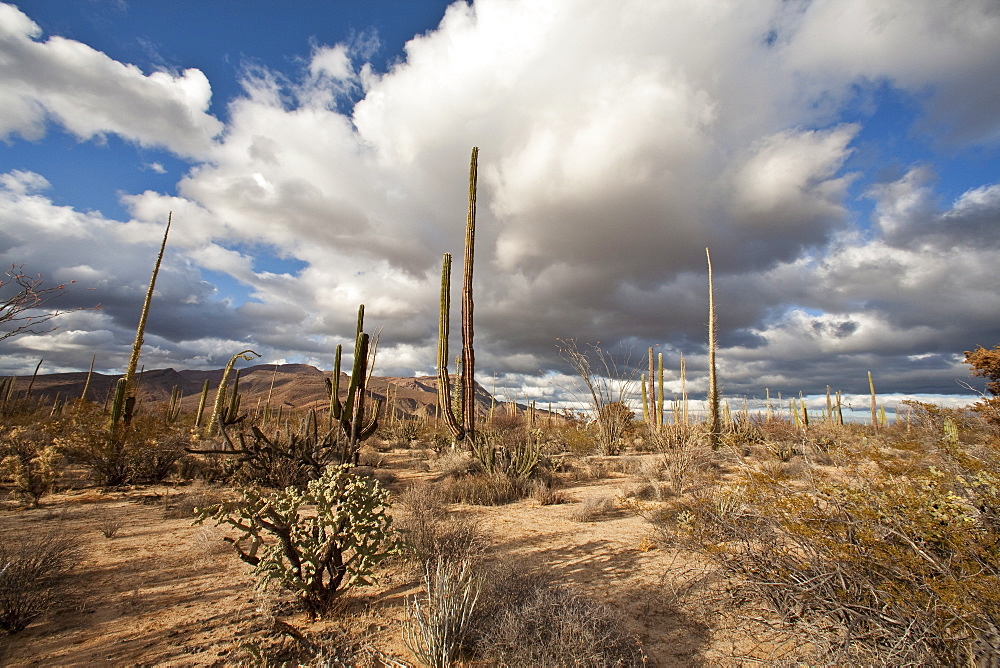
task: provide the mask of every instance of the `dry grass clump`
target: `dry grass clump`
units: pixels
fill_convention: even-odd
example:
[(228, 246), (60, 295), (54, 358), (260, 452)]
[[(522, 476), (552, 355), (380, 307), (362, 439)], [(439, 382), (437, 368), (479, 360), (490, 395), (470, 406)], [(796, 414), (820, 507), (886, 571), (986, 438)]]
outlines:
[(112, 512), (108, 512), (101, 517), (98, 522), (98, 529), (105, 538), (111, 539), (115, 538), (126, 523), (123, 514)]
[(616, 505), (614, 499), (609, 496), (594, 496), (586, 499), (576, 506), (574, 508), (570, 514), (570, 518), (579, 522), (590, 522), (608, 518), (616, 511)]
[(583, 596), (568, 587), (552, 585), (538, 575), (517, 573), (510, 568), (497, 567), (483, 578), (479, 608), (473, 621), (472, 648), (475, 658), (489, 665), (541, 668), (568, 666), (597, 667), (645, 665), (645, 658), (637, 638), (625, 631), (621, 618), (606, 606)]
[(6, 536), (0, 543), (0, 629), (9, 634), (17, 633), (46, 612), (70, 589), (70, 574), (78, 559), (79, 543), (76, 537), (54, 530), (36, 536)]
[(531, 496), (533, 481), (527, 478), (509, 478), (505, 476), (497, 476), (481, 473), (443, 479), (437, 484), (439, 492), (446, 502), (488, 506), (505, 505)]
[(402, 510), (395, 519), (397, 527), (403, 535), (405, 544), (404, 555), (416, 562), (422, 564), (443, 557), (455, 560), (466, 560), (478, 558), (486, 547), (486, 541), (473, 521), (449, 510), (443, 497), (434, 487), (425, 484), (408, 488), (397, 497), (397, 502), (402, 506)]
[(558, 478), (550, 476), (543, 479), (538, 479), (534, 481), (532, 491), (532, 498), (540, 505), (556, 505), (569, 502), (569, 498), (560, 488), (560, 483)]

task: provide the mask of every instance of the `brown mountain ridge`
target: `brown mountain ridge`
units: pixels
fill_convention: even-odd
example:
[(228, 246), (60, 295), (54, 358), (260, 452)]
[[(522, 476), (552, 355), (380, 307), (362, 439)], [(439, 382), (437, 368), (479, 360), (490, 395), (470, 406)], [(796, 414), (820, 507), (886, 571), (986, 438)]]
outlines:
[[(314, 409), (321, 412), (329, 409), (329, 397), (325, 380), (332, 377), (332, 371), (325, 372), (306, 364), (253, 365), (239, 370), (239, 386), (243, 411), (268, 406), (296, 411)], [(168, 402), (175, 387), (181, 391), (182, 412), (196, 412), (204, 382), (209, 382), (208, 404), (213, 403), (224, 370), (177, 370), (168, 368), (144, 371), (139, 375), (137, 397), (140, 405)], [(437, 411), (437, 378), (433, 376), (405, 377), (373, 377), (369, 381), (369, 396), (379, 400), (383, 407), (391, 405), (396, 416), (403, 417), (433, 417)], [(107, 401), (120, 375), (91, 374), (89, 386), (86, 372), (38, 374), (35, 378), (15, 377), (12, 396), (19, 396), (30, 388), (32, 396), (56, 401), (81, 398), (86, 385), (88, 400), (100, 403)], [(477, 382), (477, 403), (482, 411), (488, 411), (494, 398)], [(345, 398), (350, 376), (342, 372), (340, 387), (341, 399)], [(526, 407), (518, 404), (517, 411), (523, 411)], [(233, 372), (230, 377), (230, 385), (236, 376)], [(0, 383), (12, 377), (0, 377)]]

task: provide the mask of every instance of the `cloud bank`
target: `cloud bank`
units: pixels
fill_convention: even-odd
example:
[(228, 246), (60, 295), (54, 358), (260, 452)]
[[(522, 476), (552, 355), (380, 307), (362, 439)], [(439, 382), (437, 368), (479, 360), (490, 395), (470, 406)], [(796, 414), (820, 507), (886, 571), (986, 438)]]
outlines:
[[(720, 377), (725, 393), (864, 391), (870, 369), (887, 392), (952, 392), (967, 375), (960, 351), (1000, 340), (996, 253), (1000, 240), (1000, 183), (994, 173), (969, 182), (954, 201), (941, 200), (934, 164), (914, 164), (890, 179), (854, 160), (865, 150), (866, 108), (883, 88), (913, 100), (918, 112), (907, 131), (924, 145), (954, 152), (997, 149), (1000, 127), (1000, 8), (989, 0), (868, 3), (862, 0), (638, 2), (478, 0), (450, 5), (437, 29), (412, 39), (395, 67), (378, 73), (348, 44), (300, 46), (309, 55), (296, 78), (256, 65), (244, 69), (243, 94), (229, 101), (226, 124), (207, 114), (211, 84), (198, 70), (145, 73), (72, 40), (43, 36), (28, 17), (12, 6), (0, 5), (0, 95), (13, 103), (0, 128), (7, 141), (39, 139), (53, 124), (83, 140), (114, 134), (138, 145), (161, 147), (192, 163), (173, 196), (151, 191), (121, 194), (132, 218), (120, 221), (54, 204), (43, 174), (13, 170), (0, 177), (0, 260), (89, 288), (66, 295), (67, 304), (103, 303), (103, 310), (69, 314), (53, 334), (12, 340), (0, 355), (8, 371), (32, 366), (41, 355), (54, 369), (86, 367), (95, 351), (104, 370), (123, 366), (167, 210), (175, 221), (150, 320), (143, 362), (147, 367), (217, 367), (248, 346), (272, 360), (304, 361), (329, 369), (334, 345), (350, 338), (357, 305), (365, 302), (369, 324), (383, 327), (378, 371), (398, 375), (433, 372), (441, 253), (461, 255), (470, 147), (481, 147), (477, 264), (477, 357), (485, 386), (495, 372), (514, 393), (559, 394), (557, 338), (597, 341), (643, 358), (646, 346), (657, 346), (674, 369), (684, 354), (695, 392), (703, 382), (707, 298), (703, 249), (711, 247), (721, 330)], [(225, 281), (239, 285), (239, 298), (226, 297)]]

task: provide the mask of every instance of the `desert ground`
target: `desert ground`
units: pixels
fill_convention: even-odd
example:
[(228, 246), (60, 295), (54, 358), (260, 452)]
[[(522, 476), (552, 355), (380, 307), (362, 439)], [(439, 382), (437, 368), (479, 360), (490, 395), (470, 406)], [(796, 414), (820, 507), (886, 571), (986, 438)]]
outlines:
[[(82, 543), (70, 590), (48, 613), (19, 634), (1, 637), (0, 662), (10, 666), (203, 666), (280, 664), (284, 654), (298, 662), (307, 650), (326, 645), (347, 645), (372, 665), (407, 666), (420, 665), (402, 641), (404, 598), (420, 591), (420, 568), (400, 560), (383, 567), (378, 585), (351, 590), (335, 613), (312, 621), (276, 589), (257, 590), (247, 568), (223, 539), (227, 527), (192, 524), (192, 507), (225, 493), (226, 488), (198, 483), (101, 490), (90, 485), (46, 496), (39, 508), (23, 509), (8, 503), (0, 514), (0, 529), (4, 536), (54, 531), (79, 537)], [(450, 504), (449, 511), (469, 522), (483, 541), (481, 560), (507, 563), (569, 587), (614, 612), (639, 645), (648, 666), (737, 665), (780, 657), (780, 644), (754, 641), (750, 623), (734, 635), (730, 610), (705, 611), (705, 596), (684, 594), (701, 586), (710, 569), (691, 555), (661, 546), (654, 528), (636, 512), (620, 507), (629, 490), (648, 483), (638, 471), (657, 454), (620, 458), (586, 458), (593, 472), (581, 480), (568, 480), (558, 489), (562, 502), (545, 506), (530, 498), (499, 506)], [(395, 449), (379, 454), (376, 471), (397, 494), (411, 485), (434, 485), (433, 452), (416, 449)]]

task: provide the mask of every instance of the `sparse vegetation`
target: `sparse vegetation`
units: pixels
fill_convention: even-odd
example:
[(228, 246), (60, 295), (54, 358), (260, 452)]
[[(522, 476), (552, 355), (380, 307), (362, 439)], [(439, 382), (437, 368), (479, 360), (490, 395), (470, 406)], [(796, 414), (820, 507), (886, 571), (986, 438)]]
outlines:
[(79, 546), (76, 538), (56, 531), (49, 531), (33, 537), (5, 535), (0, 544), (0, 627), (4, 632), (13, 634), (21, 631), (33, 621), (50, 610), (56, 601), (68, 593), (71, 572), (77, 561)]
[[(388, 512), (388, 494), (375, 480), (354, 475), (351, 465), (329, 466), (320, 478), (309, 482), (305, 491), (292, 487), (265, 496), (252, 489), (241, 489), (242, 499), (200, 509), (198, 523), (210, 518), (238, 529), (240, 536), (229, 539), (241, 559), (251, 565), (262, 586), (272, 581), (294, 593), (311, 616), (322, 616), (345, 588), (361, 584), (369, 584), (377, 564), (398, 551), (398, 542)], [(305, 512), (307, 506), (315, 506), (315, 514)]]

